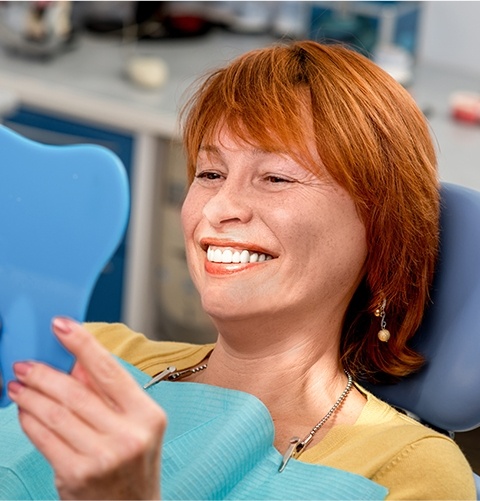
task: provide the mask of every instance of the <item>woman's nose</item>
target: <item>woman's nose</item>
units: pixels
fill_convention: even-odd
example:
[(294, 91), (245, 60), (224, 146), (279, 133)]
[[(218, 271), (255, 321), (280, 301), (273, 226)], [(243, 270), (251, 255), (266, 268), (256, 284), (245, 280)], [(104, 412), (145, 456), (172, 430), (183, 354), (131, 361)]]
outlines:
[(227, 179), (219, 190), (208, 200), (203, 209), (203, 213), (212, 226), (220, 226), (231, 222), (242, 223), (248, 222), (252, 217), (253, 212), (252, 207), (252, 198), (247, 194), (248, 189), (244, 186), (240, 186), (229, 183)]

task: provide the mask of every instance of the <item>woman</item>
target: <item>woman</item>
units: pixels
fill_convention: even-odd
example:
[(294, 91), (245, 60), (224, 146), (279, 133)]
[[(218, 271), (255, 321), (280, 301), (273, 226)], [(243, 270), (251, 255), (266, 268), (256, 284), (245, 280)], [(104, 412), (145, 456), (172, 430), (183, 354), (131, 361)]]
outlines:
[[(57, 318), (52, 325), (60, 340), (78, 359), (71, 377), (28, 361), (15, 366), (18, 381), (9, 385), (9, 396), (19, 405), (21, 427), (54, 468), (56, 486), (61, 498), (158, 498), (160, 453), (162, 448), (162, 487), (165, 498), (468, 499), (475, 496), (471, 469), (453, 441), (414, 422), (352, 383), (352, 379), (394, 380), (419, 369), (423, 359), (408, 347), (426, 306), (437, 254), (439, 205), (434, 152), (425, 120), (408, 93), (369, 60), (345, 48), (307, 41), (252, 51), (209, 76), (194, 94), (184, 111), (184, 135), (190, 183), (182, 214), (188, 264), (203, 305), (219, 332), (216, 344), (204, 346), (154, 342), (119, 325), (91, 325), (84, 328), (67, 319)], [(88, 330), (113, 353), (153, 377), (152, 381), (123, 363), (124, 369), (94, 340)], [(146, 393), (130, 375), (146, 385)]]

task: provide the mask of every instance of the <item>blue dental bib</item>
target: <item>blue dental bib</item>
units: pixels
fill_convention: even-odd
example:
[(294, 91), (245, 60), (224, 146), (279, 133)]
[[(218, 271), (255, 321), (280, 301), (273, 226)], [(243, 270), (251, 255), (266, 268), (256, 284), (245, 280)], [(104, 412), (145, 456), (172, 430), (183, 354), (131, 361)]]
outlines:
[[(163, 499), (204, 500), (300, 499), (305, 500), (378, 500), (386, 498), (387, 489), (364, 477), (330, 467), (306, 463), (292, 459), (282, 473), (277, 472), (283, 456), (273, 447), (274, 428), (271, 417), (266, 407), (255, 397), (246, 393), (195, 383), (161, 382), (147, 389), (149, 395), (164, 408), (168, 416), (168, 427), (163, 441), (161, 489)], [(17, 422), (15, 406), (0, 410), (0, 499), (57, 499), (51, 468), (23, 434)], [(150, 378), (131, 365), (121, 362), (141, 386)]]

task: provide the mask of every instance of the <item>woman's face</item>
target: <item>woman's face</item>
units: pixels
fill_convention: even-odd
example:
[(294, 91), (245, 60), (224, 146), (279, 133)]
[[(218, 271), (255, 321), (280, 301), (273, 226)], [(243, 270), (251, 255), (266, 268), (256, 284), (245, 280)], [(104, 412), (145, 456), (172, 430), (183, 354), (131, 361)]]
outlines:
[(182, 211), (182, 222), (184, 230), (188, 263), (193, 280), (201, 296), (203, 307), (214, 319), (233, 319), (274, 314), (291, 313), (298, 315), (337, 315), (342, 318), (353, 293), (360, 280), (367, 253), (365, 230), (350, 196), (325, 173), (320, 178), (308, 171), (286, 154), (267, 152), (237, 141), (225, 129), (213, 144), (204, 144), (198, 157), (195, 179), (190, 187)]

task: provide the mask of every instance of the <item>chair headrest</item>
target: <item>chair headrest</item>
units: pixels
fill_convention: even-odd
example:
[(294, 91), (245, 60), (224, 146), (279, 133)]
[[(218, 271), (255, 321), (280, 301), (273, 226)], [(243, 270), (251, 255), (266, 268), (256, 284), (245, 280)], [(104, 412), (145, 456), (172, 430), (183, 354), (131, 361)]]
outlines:
[(406, 409), (433, 426), (450, 431), (466, 431), (480, 426), (480, 397), (478, 388), (480, 383), (480, 192), (444, 182), (441, 189), (441, 244), (439, 261), (432, 290), (432, 304), (428, 309), (419, 331), (414, 337), (412, 346), (424, 355), (427, 361), (425, 366), (416, 374), (394, 385), (367, 385), (369, 390), (393, 405)]

